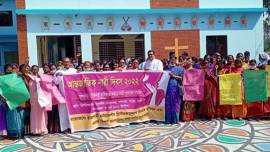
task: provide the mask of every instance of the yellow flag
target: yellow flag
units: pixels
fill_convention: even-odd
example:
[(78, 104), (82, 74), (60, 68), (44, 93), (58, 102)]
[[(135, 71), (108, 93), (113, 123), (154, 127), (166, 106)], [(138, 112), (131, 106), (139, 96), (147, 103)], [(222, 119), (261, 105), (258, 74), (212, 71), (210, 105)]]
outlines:
[(242, 105), (242, 84), (241, 75), (239, 74), (226, 74), (224, 75), (220, 75), (219, 78), (220, 99), (220, 105)]
[(267, 94), (269, 98), (270, 96), (270, 66), (268, 65), (266, 67), (266, 71), (268, 72), (267, 81), (268, 85)]

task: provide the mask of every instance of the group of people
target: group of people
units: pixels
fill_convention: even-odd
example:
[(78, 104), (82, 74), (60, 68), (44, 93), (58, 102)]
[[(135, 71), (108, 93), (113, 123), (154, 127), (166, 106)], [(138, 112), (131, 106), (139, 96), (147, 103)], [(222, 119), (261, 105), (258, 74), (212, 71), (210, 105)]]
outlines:
[[(247, 51), (243, 53), (238, 53), (235, 58), (231, 55), (224, 57), (219, 53), (215, 53), (213, 56), (205, 55), (204, 58), (199, 58), (189, 57), (187, 53), (183, 53), (179, 59), (178, 65), (175, 56), (171, 56), (169, 61), (164, 60), (165, 65), (164, 70), (170, 71), (171, 78), (168, 87), (166, 97), (166, 123), (174, 124), (180, 121), (189, 121), (193, 120), (197, 118), (208, 119), (218, 118), (223, 119), (250, 119), (265, 118), (269, 115), (270, 111), (270, 100), (262, 102), (260, 101), (252, 103), (245, 103), (244, 93), (242, 96), (242, 105), (221, 105), (219, 90), (218, 76), (225, 74), (230, 74), (234, 73), (243, 74), (244, 70), (265, 70), (267, 65), (269, 65), (270, 56), (266, 53), (259, 54), (258, 61), (254, 59), (250, 59), (250, 52)], [(204, 89), (204, 99), (201, 101), (183, 101), (183, 97), (185, 93), (182, 88), (183, 88), (183, 76), (184, 72), (191, 70), (203, 70), (205, 74)], [(242, 91), (244, 86), (242, 82)]]
[[(74, 62), (68, 58), (65, 58), (56, 64), (43, 64), (41, 73), (39, 65), (33, 65), (31, 68), (27, 62), (19, 66), (16, 64), (7, 64), (4, 68), (4, 74), (16, 74), (22, 77), (30, 93), (30, 100), (13, 110), (10, 110), (6, 104), (4, 98), (0, 96), (0, 134), (4, 135), (11, 138), (20, 138), (27, 134), (40, 135), (49, 133), (68, 132), (70, 127), (69, 122), (66, 105), (65, 103), (57, 103), (53, 105), (51, 110), (48, 111), (41, 107), (38, 102), (35, 80), (40, 77), (40, 74), (49, 75), (53, 77), (53, 82), (58, 88), (61, 94), (64, 96), (64, 85), (62, 76), (66, 74), (71, 74), (85, 72), (121, 71), (132, 70), (145, 70), (162, 71), (164, 70), (169, 72), (170, 77), (165, 100), (165, 123), (173, 124), (182, 121), (191, 121), (197, 118), (227, 118), (240, 119), (261, 116), (266, 116), (270, 111), (270, 101), (268, 102), (245, 104), (243, 99), (243, 104), (235, 106), (223, 106), (219, 105), (218, 75), (232, 73), (241, 73), (245, 70), (257, 70), (264, 69), (270, 59), (267, 53), (260, 54), (258, 64), (256, 60), (250, 60), (250, 56), (249, 52), (241, 53), (237, 53), (236, 60), (231, 54), (224, 58), (219, 52), (211, 56), (206, 54), (202, 60), (201, 58), (189, 57), (188, 53), (183, 53), (178, 59), (174, 54), (170, 54), (168, 59), (159, 60), (155, 58), (155, 51), (149, 50), (147, 59), (143, 62), (141, 59), (131, 58), (126, 59), (124, 58), (120, 59), (119, 62), (114, 61), (104, 62), (103, 63), (96, 61), (92, 63), (88, 61), (81, 63)], [(189, 70), (203, 70), (205, 73), (205, 96), (203, 101), (199, 102), (183, 101), (183, 73)]]

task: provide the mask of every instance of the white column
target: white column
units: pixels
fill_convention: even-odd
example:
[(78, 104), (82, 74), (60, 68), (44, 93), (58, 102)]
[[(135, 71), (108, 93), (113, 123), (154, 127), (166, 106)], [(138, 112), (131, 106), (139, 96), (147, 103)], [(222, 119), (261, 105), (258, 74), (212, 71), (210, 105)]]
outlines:
[(82, 59), (83, 63), (85, 61), (90, 61), (92, 62), (93, 60), (92, 51), (93, 53), (92, 46), (91, 34), (81, 34), (81, 47), (82, 55)]
[(207, 52), (207, 51), (206, 48), (207, 50), (206, 43), (206, 35), (204, 31), (200, 31), (200, 56), (202, 59)]
[(37, 50), (38, 52), (37, 47), (37, 42), (36, 35), (31, 33), (28, 33), (27, 36), (28, 49), (29, 61), (30, 66), (33, 65), (38, 65), (38, 55)]
[(151, 32), (145, 32), (144, 34), (144, 38), (145, 42), (144, 40), (145, 46), (145, 57), (147, 57), (147, 52), (152, 49), (151, 40)]

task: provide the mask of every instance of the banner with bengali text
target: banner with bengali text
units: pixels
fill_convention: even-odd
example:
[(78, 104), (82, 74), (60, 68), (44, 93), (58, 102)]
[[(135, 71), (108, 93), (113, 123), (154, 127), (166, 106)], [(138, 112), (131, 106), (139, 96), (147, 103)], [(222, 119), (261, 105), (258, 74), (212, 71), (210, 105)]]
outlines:
[(270, 97), (270, 66), (268, 65), (266, 66), (267, 76), (268, 74), (267, 79), (267, 88), (268, 86), (267, 92), (267, 96)]
[(183, 78), (184, 98), (185, 101), (202, 101), (204, 98), (204, 88), (205, 76), (205, 72), (202, 70), (194, 69), (190, 69), (192, 70), (185, 70)]
[(83, 73), (64, 76), (65, 96), (72, 132), (81, 131), (93, 130), (99, 127), (111, 127), (136, 122), (142, 122), (150, 120), (164, 121), (165, 117), (165, 96), (169, 79), (170, 78), (167, 72), (159, 72), (131, 71), (129, 72), (111, 72), (89, 73)]
[(237, 74), (239, 73), (235, 74), (229, 74), (219, 75), (219, 79), (220, 101), (220, 105), (242, 105), (242, 85), (241, 74)]
[(243, 74), (244, 80), (244, 86), (245, 100), (247, 103), (254, 102), (264, 102), (268, 100), (267, 91), (267, 71), (263, 70), (245, 70)]

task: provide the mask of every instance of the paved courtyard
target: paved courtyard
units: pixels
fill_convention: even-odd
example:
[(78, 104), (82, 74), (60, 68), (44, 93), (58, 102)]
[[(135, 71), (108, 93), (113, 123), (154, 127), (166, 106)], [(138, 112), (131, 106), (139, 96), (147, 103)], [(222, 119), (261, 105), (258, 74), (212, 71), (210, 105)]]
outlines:
[(197, 152), (223, 152), (232, 151), (243, 152), (270, 151), (270, 121), (247, 121), (229, 120), (225, 121), (221, 120), (215, 120), (211, 121), (198, 121), (182, 123), (175, 125), (171, 125), (148, 123), (125, 126), (107, 129), (100, 129), (89, 132), (83, 132), (72, 134), (58, 134), (42, 136), (29, 136), (24, 139), (14, 141), (6, 140), (0, 140), (0, 152), (24, 151), (29, 152), (33, 151), (42, 152), (55, 152), (60, 151), (67, 152), (73, 152), (77, 151), (82, 152), (92, 151), (97, 152), (109, 151), (118, 152), (143, 151), (160, 151), (164, 152), (168, 151)]

